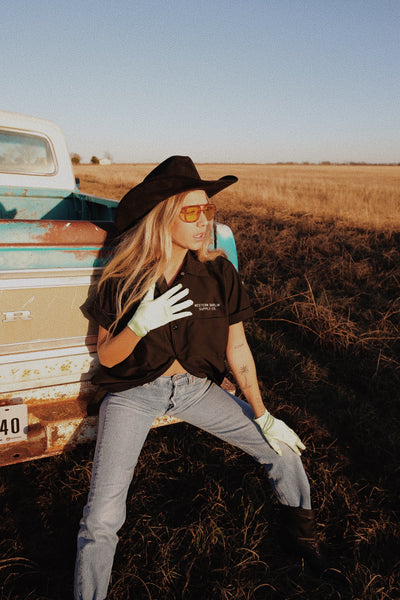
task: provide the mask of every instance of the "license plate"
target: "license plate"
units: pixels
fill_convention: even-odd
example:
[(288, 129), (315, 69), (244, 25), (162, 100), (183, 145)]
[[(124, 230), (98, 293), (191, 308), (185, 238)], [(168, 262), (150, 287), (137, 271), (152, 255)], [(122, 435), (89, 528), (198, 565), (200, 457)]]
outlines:
[(28, 421), (28, 407), (24, 404), (19, 404), (0, 407), (0, 444), (3, 444), (12, 442), (23, 441), (27, 439)]

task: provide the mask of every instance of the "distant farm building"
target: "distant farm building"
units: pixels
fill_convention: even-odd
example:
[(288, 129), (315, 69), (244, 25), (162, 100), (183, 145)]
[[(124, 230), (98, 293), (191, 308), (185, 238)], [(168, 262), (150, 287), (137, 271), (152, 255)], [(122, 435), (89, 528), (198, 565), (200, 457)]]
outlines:
[(100, 164), (101, 165), (111, 165), (112, 163), (112, 161), (108, 158), (102, 158), (102, 160), (101, 158), (99, 162)]

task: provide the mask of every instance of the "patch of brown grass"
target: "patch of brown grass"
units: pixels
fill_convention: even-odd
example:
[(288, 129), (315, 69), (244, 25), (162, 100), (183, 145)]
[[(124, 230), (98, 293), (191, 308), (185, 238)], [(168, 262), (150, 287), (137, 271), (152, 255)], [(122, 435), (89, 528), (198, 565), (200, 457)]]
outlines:
[[(395, 167), (280, 167), (199, 165), (207, 178), (238, 172), (241, 186), (218, 196), (219, 218), (233, 228), (239, 253), (240, 272), (256, 308), (256, 317), (245, 326), (255, 356), (262, 392), (269, 409), (299, 432), (308, 449), (302, 455), (312, 488), (313, 501), (319, 517), (318, 534), (330, 553), (341, 565), (348, 582), (334, 585), (314, 577), (302, 563), (294, 563), (280, 550), (276, 505), (260, 467), (243, 453), (184, 423), (151, 431), (142, 452), (128, 499), (128, 517), (121, 533), (108, 600), (266, 600), (399, 600), (400, 561), (399, 495), (400, 367), (400, 239), (397, 204), (387, 229), (371, 220), (364, 189), (383, 188), (398, 177)], [(63, 456), (3, 468), (0, 472), (0, 491), (3, 503), (0, 531), (0, 596), (6, 600), (66, 600), (71, 598), (76, 532), (87, 492), (94, 448), (83, 447)], [(114, 167), (79, 167), (83, 191), (118, 198), (152, 168), (128, 166), (111, 182)], [(315, 199), (312, 190), (327, 188), (331, 176), (342, 200), (340, 209), (328, 199)], [(358, 204), (344, 202), (355, 189), (365, 194)], [(282, 194), (275, 198), (279, 176)]]

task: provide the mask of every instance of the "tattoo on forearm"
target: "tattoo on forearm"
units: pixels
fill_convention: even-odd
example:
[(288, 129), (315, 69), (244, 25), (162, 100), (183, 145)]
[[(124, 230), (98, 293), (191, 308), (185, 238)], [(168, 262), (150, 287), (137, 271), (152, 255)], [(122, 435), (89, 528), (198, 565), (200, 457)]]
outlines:
[(248, 388), (252, 386), (248, 382), (247, 375), (249, 371), (248, 367), (246, 365), (242, 365), (239, 369), (240, 381), (240, 385), (243, 391)]

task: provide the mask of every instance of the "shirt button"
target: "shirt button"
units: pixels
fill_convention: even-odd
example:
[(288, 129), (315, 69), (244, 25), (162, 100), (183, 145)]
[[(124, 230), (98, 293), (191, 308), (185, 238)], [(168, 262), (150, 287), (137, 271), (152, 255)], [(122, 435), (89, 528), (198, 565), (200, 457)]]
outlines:
[(184, 276), (186, 274), (182, 271), (180, 274), (180, 276)]
[(178, 329), (178, 325), (177, 324), (173, 324), (175, 325), (172, 325), (172, 329), (176, 331)]

